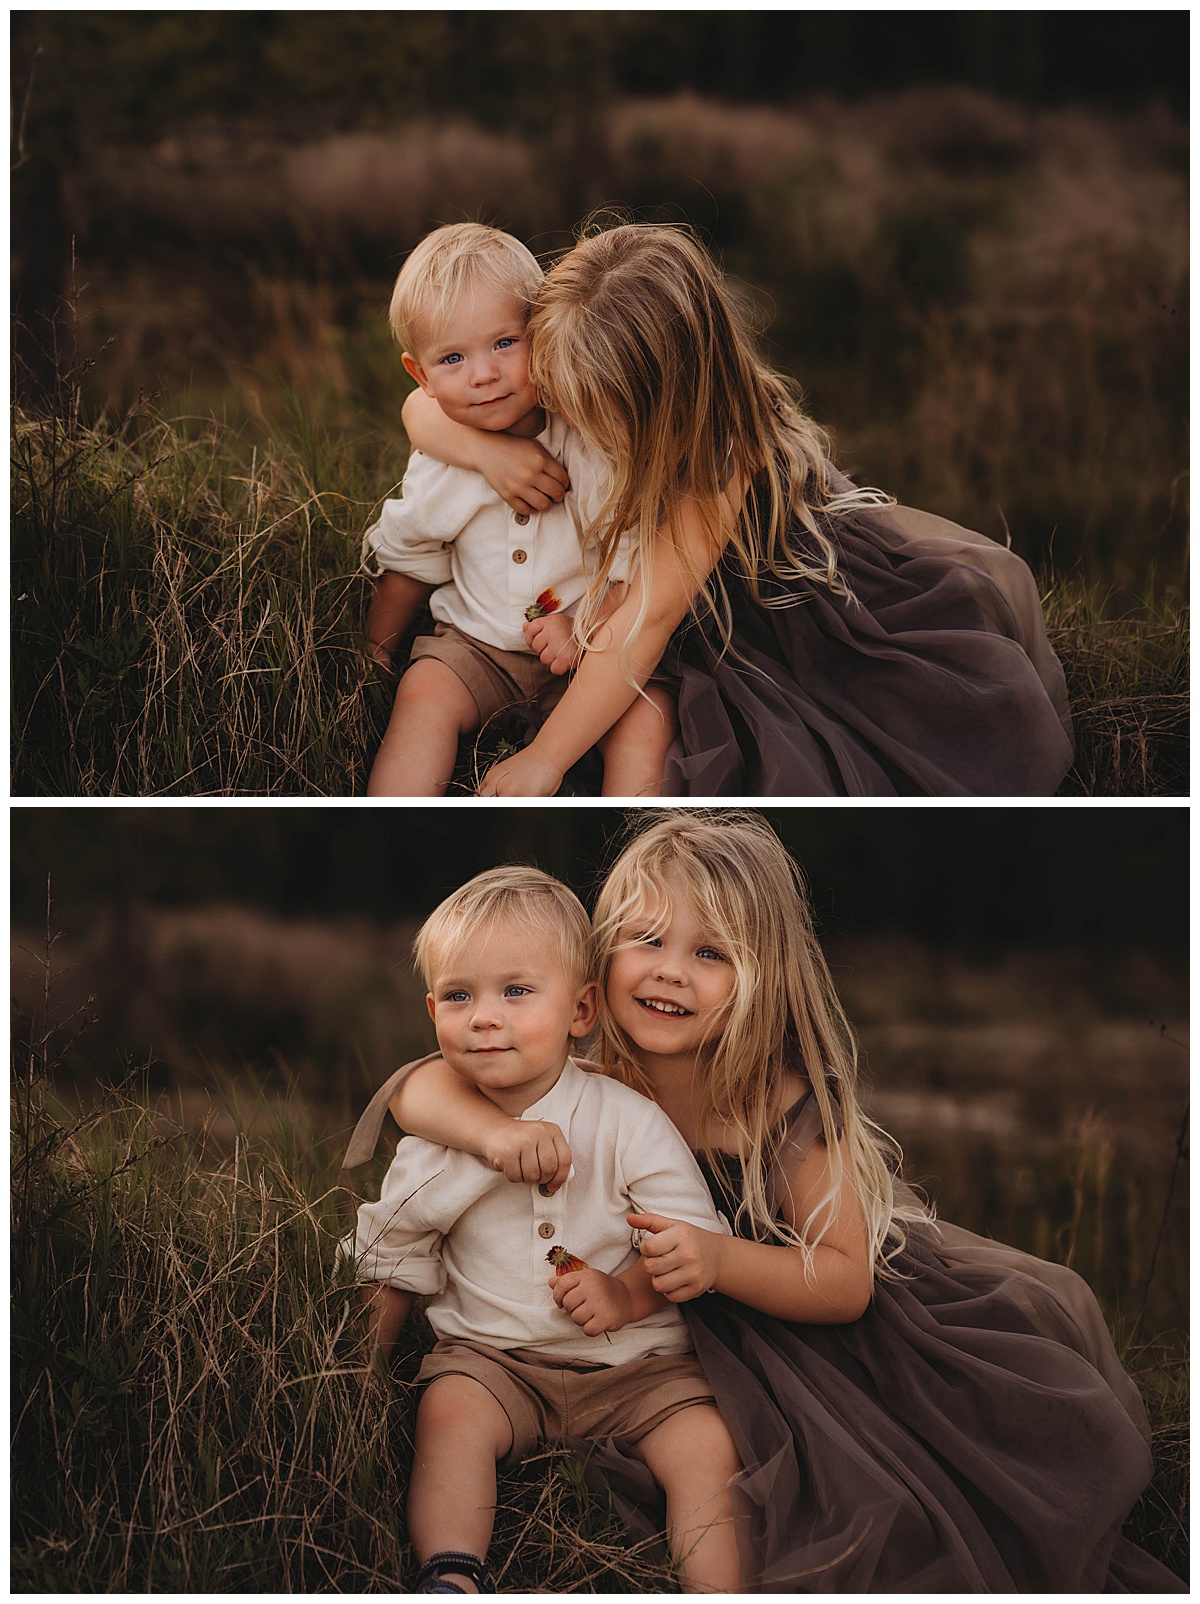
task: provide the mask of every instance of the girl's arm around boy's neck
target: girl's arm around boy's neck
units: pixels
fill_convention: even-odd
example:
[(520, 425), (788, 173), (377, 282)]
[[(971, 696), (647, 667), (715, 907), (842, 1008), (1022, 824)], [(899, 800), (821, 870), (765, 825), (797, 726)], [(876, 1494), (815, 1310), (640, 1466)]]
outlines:
[(402, 419), (412, 447), (440, 462), (480, 473), (498, 497), (516, 513), (526, 517), (546, 510), (552, 503), (560, 502), (570, 486), (567, 470), (535, 439), (470, 428), (446, 416), (438, 403), (419, 388), (408, 395), (402, 408)]
[(455, 1150), (473, 1153), (511, 1180), (545, 1184), (552, 1193), (566, 1182), (571, 1162), (570, 1148), (559, 1127), (550, 1121), (520, 1120), (510, 1117), (438, 1058), (418, 1066), (406, 1076), (388, 1105), (401, 1130)]

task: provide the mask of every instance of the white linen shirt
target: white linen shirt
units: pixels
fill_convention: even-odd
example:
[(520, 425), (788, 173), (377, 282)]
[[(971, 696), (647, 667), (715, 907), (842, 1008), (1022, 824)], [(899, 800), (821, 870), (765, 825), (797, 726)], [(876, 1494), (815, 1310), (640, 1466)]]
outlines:
[[(602, 506), (607, 469), (596, 451), (557, 414), (550, 414), (538, 441), (567, 469), (572, 487), (562, 501), (521, 521), (477, 472), (446, 464), (413, 450), (402, 484), (402, 497), (385, 501), (378, 521), (365, 532), (363, 560), (439, 587), (429, 599), (432, 616), (495, 648), (529, 653), (523, 630), (527, 607), (549, 590), (560, 599), (556, 610), (571, 615), (586, 592), (588, 572), (581, 542)], [(630, 544), (627, 536), (617, 552), (611, 578), (628, 579)]]
[(401, 1139), (378, 1201), (360, 1206), (356, 1231), (342, 1242), (341, 1253), (355, 1257), (358, 1278), (433, 1297), (426, 1313), (438, 1338), (463, 1338), (505, 1349), (534, 1349), (550, 1357), (616, 1365), (650, 1355), (689, 1352), (692, 1346), (681, 1311), (674, 1304), (610, 1334), (612, 1342), (586, 1335), (554, 1301), (548, 1283), (553, 1271), (546, 1254), (557, 1245), (612, 1276), (626, 1270), (638, 1257), (625, 1216), (633, 1211), (657, 1213), (727, 1235), (691, 1151), (659, 1106), (614, 1079), (582, 1070), (570, 1059), (556, 1085), (521, 1117), (554, 1120), (568, 1138), (574, 1159), (569, 1180), (553, 1197), (545, 1197), (538, 1186), (509, 1182), (478, 1157), (413, 1137)]

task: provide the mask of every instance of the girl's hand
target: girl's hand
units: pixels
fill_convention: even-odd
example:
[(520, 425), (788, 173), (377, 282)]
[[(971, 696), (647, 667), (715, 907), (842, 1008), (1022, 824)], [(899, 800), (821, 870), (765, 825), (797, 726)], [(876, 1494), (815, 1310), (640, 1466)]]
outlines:
[(687, 1301), (715, 1289), (721, 1272), (724, 1244), (728, 1238), (687, 1223), (649, 1214), (631, 1214), (626, 1218), (632, 1228), (646, 1232), (639, 1248), (655, 1290), (674, 1303)]
[(566, 674), (575, 667), (580, 655), (580, 645), (574, 634), (573, 620), (562, 613), (552, 613), (527, 622), (523, 626), (526, 641), (531, 651), (556, 675)]
[(517, 515), (527, 517), (546, 510), (553, 504), (561, 502), (570, 486), (568, 471), (537, 441), (501, 433), (494, 434), (478, 430), (479, 438), (474, 448), (479, 471), (493, 490)]
[(570, 1148), (560, 1128), (551, 1121), (512, 1120), (489, 1136), (484, 1145), (483, 1157), (490, 1166), (513, 1182), (540, 1183), (550, 1196), (567, 1181), (571, 1164)]
[(537, 752), (535, 744), (491, 767), (484, 776), (478, 795), (486, 797), (523, 796), (553, 796), (559, 791), (565, 774)]
[(633, 1317), (632, 1295), (620, 1280), (596, 1269), (588, 1268), (551, 1277), (549, 1284), (555, 1301), (587, 1335), (594, 1336), (622, 1329)]

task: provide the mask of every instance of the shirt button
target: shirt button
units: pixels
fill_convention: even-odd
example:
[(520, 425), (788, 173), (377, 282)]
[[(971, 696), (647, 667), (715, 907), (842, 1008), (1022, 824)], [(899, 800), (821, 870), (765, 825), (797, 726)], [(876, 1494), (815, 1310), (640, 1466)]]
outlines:
[(555, 1231), (555, 1227), (550, 1222), (543, 1222), (538, 1227), (538, 1235), (544, 1239), (548, 1239), (554, 1235)]
[(549, 1198), (552, 1195), (548, 1186), (546, 1183), (539, 1183), (538, 1190), (541, 1196)]
[(523, 526), (527, 525), (529, 521), (529, 515), (521, 514), (515, 514), (515, 521), (518, 525)]
[(523, 564), (527, 559), (527, 553), (522, 549), (517, 549), (512, 554), (512, 560), (518, 564)]

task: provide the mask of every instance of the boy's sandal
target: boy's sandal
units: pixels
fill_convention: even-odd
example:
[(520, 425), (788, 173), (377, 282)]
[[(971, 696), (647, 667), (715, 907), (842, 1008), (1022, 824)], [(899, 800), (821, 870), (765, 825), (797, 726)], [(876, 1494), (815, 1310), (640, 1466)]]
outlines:
[(443, 1573), (453, 1572), (468, 1576), (482, 1593), (493, 1591), (484, 1561), (471, 1554), (460, 1551), (444, 1551), (433, 1555), (420, 1567), (411, 1589), (411, 1593), (463, 1594), (464, 1590), (452, 1581), (443, 1580)]

